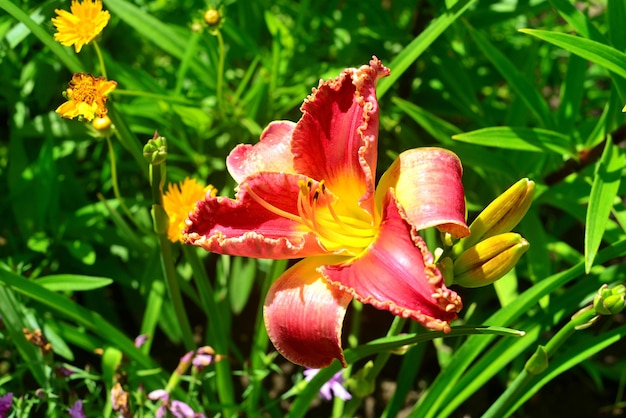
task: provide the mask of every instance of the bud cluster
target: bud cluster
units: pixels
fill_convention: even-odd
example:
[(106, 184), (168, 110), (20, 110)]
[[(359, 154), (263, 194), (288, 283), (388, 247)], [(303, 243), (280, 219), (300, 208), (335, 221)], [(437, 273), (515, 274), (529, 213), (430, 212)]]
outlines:
[(501, 278), (513, 268), (529, 247), (529, 243), (519, 234), (510, 232), (521, 220), (528, 210), (533, 200), (535, 183), (525, 177), (513, 185), (488, 205), (469, 226), (471, 234), (466, 238), (460, 240), (452, 246), (448, 256), (444, 256), (438, 264), (445, 278), (447, 285), (454, 284), (470, 288), (485, 286), (490, 284)]

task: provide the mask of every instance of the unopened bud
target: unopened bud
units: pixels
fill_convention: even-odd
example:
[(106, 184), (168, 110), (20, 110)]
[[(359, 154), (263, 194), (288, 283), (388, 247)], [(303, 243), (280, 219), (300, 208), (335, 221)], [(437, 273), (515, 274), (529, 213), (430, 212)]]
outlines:
[(471, 232), (470, 236), (460, 241), (454, 248), (455, 253), (458, 254), (482, 240), (493, 236), (511, 231), (522, 219), (528, 210), (532, 202), (536, 183), (526, 178), (520, 180), (491, 202), (478, 216), (469, 227)]
[(204, 13), (203, 18), (205, 22), (209, 27), (214, 28), (218, 26), (221, 22), (221, 16), (220, 12), (216, 9), (210, 8)]
[(346, 383), (352, 393), (359, 398), (363, 398), (373, 393), (375, 389), (375, 379), (371, 379), (369, 375), (375, 364), (370, 360), (356, 373), (350, 377)]
[(544, 346), (539, 345), (534, 353), (526, 363), (524, 367), (528, 373), (536, 375), (541, 373), (547, 369), (549, 365), (548, 356), (547, 352)]
[(154, 136), (147, 142), (143, 149), (143, 153), (144, 157), (149, 164), (154, 165), (158, 165), (162, 163), (166, 160), (167, 156), (167, 141), (165, 137), (159, 136), (158, 132), (155, 132)]
[(105, 115), (102, 117), (97, 117), (92, 121), (92, 125), (94, 129), (95, 129), (102, 134), (106, 135), (107, 134), (111, 131), (112, 127), (112, 122), (109, 116)]
[(490, 284), (501, 278), (513, 268), (529, 247), (529, 243), (522, 237), (518, 234), (509, 232), (491, 237), (484, 240), (463, 252), (454, 262), (454, 284), (470, 288), (485, 286)]
[(605, 283), (598, 291), (595, 297), (594, 296), (593, 306), (597, 314), (602, 315), (613, 315), (621, 312), (626, 305), (626, 286), (620, 285), (610, 288)]

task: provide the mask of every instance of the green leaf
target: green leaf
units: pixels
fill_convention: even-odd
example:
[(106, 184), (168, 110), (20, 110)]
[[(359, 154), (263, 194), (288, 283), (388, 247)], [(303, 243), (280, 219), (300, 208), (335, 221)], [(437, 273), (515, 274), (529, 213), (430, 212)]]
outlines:
[(549, 130), (537, 128), (497, 127), (490, 127), (452, 136), (454, 140), (480, 145), (506, 149), (536, 152), (550, 151), (559, 154), (575, 158), (576, 154), (568, 136)]
[(598, 42), (577, 36), (561, 33), (542, 30), (528, 29), (520, 29), (520, 32), (534, 36), (569, 51), (601, 66), (625, 79), (626, 79), (626, 54), (608, 45)]
[(60, 291), (81, 291), (92, 290), (108, 286), (113, 283), (113, 279), (93, 276), (66, 274), (60, 274), (58, 275), (50, 275), (34, 280), (37, 284), (51, 291), (57, 292)]
[(391, 75), (383, 79), (378, 83), (377, 92), (378, 97), (382, 97), (387, 91), (396, 81), (441, 34), (467, 10), (477, 0), (458, 0), (455, 5), (434, 19), (428, 27), (398, 54), (388, 65), (391, 70)]
[(248, 301), (251, 291), (253, 287), (257, 269), (256, 260), (251, 258), (234, 257), (233, 259), (232, 268), (229, 281), (228, 280), (230, 302), (233, 313), (237, 315), (241, 313)]
[(554, 127), (554, 121), (550, 112), (549, 107), (536, 86), (531, 83), (527, 74), (521, 73), (513, 62), (490, 42), (487, 37), (467, 24), (470, 35), (477, 45), (483, 53), (495, 67), (519, 98), (526, 106), (537, 118), (543, 126), (550, 129)]
[(622, 169), (624, 165), (624, 155), (618, 147), (614, 145), (610, 135), (607, 140), (601, 159), (598, 164), (596, 173), (592, 187), (586, 216), (585, 239), (585, 272), (589, 273), (603, 237), (611, 210), (620, 185)]
[(74, 52), (68, 48), (63, 46), (54, 40), (46, 30), (47, 26), (39, 24), (17, 6), (10, 0), (0, 0), (0, 9), (4, 9), (9, 14), (22, 23), (50, 50), (54, 53), (61, 63), (62, 63), (72, 72), (85, 72), (84, 68)]

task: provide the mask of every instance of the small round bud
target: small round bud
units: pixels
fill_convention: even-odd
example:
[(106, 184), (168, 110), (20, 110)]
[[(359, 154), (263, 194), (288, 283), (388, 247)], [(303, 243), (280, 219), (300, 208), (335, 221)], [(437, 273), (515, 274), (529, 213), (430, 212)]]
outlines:
[(112, 126), (112, 122), (109, 116), (105, 115), (102, 117), (97, 117), (92, 121), (92, 125), (94, 129), (101, 133), (106, 134), (110, 132)]
[(203, 18), (205, 22), (208, 26), (212, 28), (217, 26), (220, 24), (221, 20), (221, 16), (218, 10), (216, 9), (211, 9), (213, 8), (209, 9), (204, 13)]

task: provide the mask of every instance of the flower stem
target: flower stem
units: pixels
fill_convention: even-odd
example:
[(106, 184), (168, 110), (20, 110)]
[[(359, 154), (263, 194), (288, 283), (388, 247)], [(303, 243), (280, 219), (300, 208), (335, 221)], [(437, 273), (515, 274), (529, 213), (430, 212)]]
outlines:
[[(157, 229), (160, 247), (161, 262), (166, 284), (173, 306), (177, 320), (181, 328), (183, 342), (187, 350), (195, 350), (195, 345), (192, 330), (185, 310), (172, 254), (171, 242), (167, 239), (167, 228), (164, 230)], [(150, 180), (153, 198), (153, 214), (155, 225), (158, 228), (160, 216), (166, 216), (163, 208), (162, 193), (162, 189), (165, 178), (165, 163), (155, 166), (150, 164)]]
[(109, 152), (110, 165), (111, 171), (111, 178), (114, 194), (122, 210), (127, 217), (131, 220), (134, 225), (142, 231), (144, 231), (144, 229), (135, 219), (128, 208), (125, 204), (120, 192), (118, 182), (117, 175), (116, 160), (114, 148), (109, 134), (105, 136)]
[[(209, 325), (207, 331), (209, 341), (207, 343), (213, 346), (217, 354), (228, 355), (229, 338), (228, 330), (224, 329), (221, 319), (222, 315), (216, 301), (215, 292), (210, 282), (205, 269), (194, 247), (184, 245), (182, 248), (186, 260), (192, 268), (194, 279), (202, 305), (209, 320)], [(215, 362), (215, 368), (218, 394), (221, 404), (226, 406), (230, 405), (234, 405), (234, 395), (232, 378), (229, 360)], [(230, 417), (235, 412), (225, 407), (222, 411), (224, 417)]]
[(201, 31), (193, 31), (191, 37), (186, 46), (185, 54), (180, 64), (176, 75), (176, 79), (175, 94), (179, 96), (182, 90), (186, 73), (190, 66), (190, 64), (195, 57), (198, 43), (201, 36)]
[[(506, 390), (491, 406), (482, 417), (487, 418), (501, 417), (510, 415), (509, 410), (519, 398), (528, 390), (528, 386), (539, 372), (534, 373), (529, 370), (527, 362), (526, 367), (520, 372)], [(545, 355), (546, 367), (548, 359), (553, 356), (557, 349), (572, 336), (579, 326), (590, 323), (596, 315), (596, 310), (585, 308), (572, 317), (572, 319), (552, 337), (544, 347), (539, 347), (537, 353), (541, 352)]]
[(106, 69), (104, 62), (103, 55), (100, 48), (98, 44), (94, 39), (93, 43), (96, 54), (97, 55), (100, 67), (102, 76), (106, 79), (108, 79)]
[[(246, 400), (247, 411), (249, 416), (254, 416), (258, 411), (258, 400), (263, 389), (261, 380), (267, 375), (263, 372), (268, 368), (268, 362), (266, 353), (269, 341), (263, 318), (263, 303), (260, 303), (257, 312), (255, 327), (255, 332), (250, 359), (250, 376), (252, 389)], [(261, 289), (261, 295), (266, 295), (271, 285), (278, 276), (284, 272), (287, 266), (287, 260), (274, 260), (263, 279)]]
[(218, 64), (217, 83), (216, 88), (217, 104), (217, 108), (220, 113), (222, 110), (222, 100), (223, 80), (225, 60), (225, 50), (223, 37), (220, 30), (216, 28), (215, 32), (218, 42), (218, 47), (219, 59)]
[[(368, 382), (374, 382), (388, 361), (392, 353), (391, 351), (381, 351), (376, 356), (373, 363), (373, 367), (368, 371), (365, 380)], [(343, 413), (343, 416), (355, 416), (357, 411), (364, 398), (355, 396), (347, 404)], [(404, 326), (407, 320), (400, 317), (395, 317), (388, 331), (386, 336), (389, 337), (398, 335)]]

